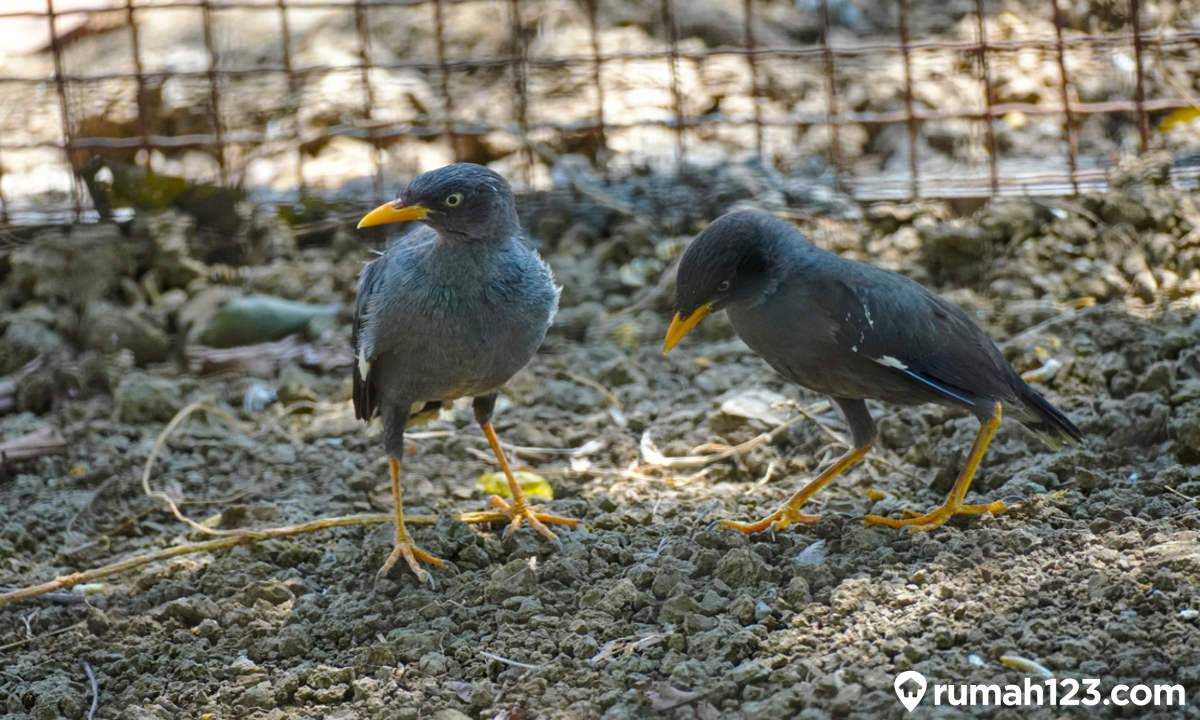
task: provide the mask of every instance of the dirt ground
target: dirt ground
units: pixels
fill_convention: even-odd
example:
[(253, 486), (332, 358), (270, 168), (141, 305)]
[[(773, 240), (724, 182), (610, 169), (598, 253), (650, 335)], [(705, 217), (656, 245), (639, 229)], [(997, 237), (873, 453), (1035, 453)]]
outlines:
[[(1183, 685), (1187, 708), (1089, 710), (1099, 716), (1200, 718), (1200, 317), (1200, 216), (1194, 198), (1152, 184), (1102, 197), (994, 204), (978, 209), (929, 204), (870, 208), (862, 221), (802, 221), (818, 244), (912, 274), (973, 310), (1022, 372), (1040, 369), (1038, 386), (1085, 431), (1087, 446), (1051, 451), (1014, 423), (1002, 426), (974, 488), (979, 499), (1004, 498), (1010, 513), (962, 519), (926, 535), (865, 526), (862, 515), (932, 507), (941, 501), (977, 430), (975, 420), (943, 409), (872, 406), (883, 428), (875, 458), (819, 495), (820, 523), (747, 538), (711, 526), (718, 517), (755, 518), (771, 510), (840, 450), (841, 419), (826, 408), (737, 458), (687, 470), (656, 467), (641, 450), (645, 433), (668, 456), (689, 455), (697, 445), (746, 441), (795, 412), (769, 395), (811, 407), (822, 399), (783, 382), (733, 337), (724, 318), (712, 318), (668, 358), (659, 353), (669, 295), (654, 285), (682, 243), (621, 220), (599, 229), (576, 224), (541, 241), (565, 288), (560, 322), (533, 363), (509, 384), (496, 423), (502, 438), (554, 486), (553, 512), (582, 518), (587, 527), (563, 532), (560, 550), (526, 530), (504, 540), (498, 528), (468, 528), (454, 517), (484, 503), (475, 481), (494, 466), (467, 407), (413, 433), (406, 465), (408, 512), (437, 514), (437, 523), (414, 528), (419, 544), (452, 564), (427, 588), (404, 571), (373, 585), (392, 538), (388, 525), (338, 529), (177, 558), (55, 595), (0, 608), (0, 714), (5, 718), (85, 718), (92, 698), (85, 662), (100, 688), (99, 718), (806, 718), (905, 716), (891, 686), (896, 672), (916, 668), (934, 682), (1020, 682), (1029, 672), (1003, 666), (1001, 655), (1026, 656), (1063, 678)], [(92, 341), (76, 293), (60, 298), (36, 280), (37, 255), (29, 245), (12, 251), (1, 272), (7, 306), (0, 353), (12, 372), (22, 350), (56, 336), (73, 360), (55, 371), (75, 384), (23, 382), (16, 412), (0, 417), (0, 436), (11, 438), (51, 422), (68, 440), (67, 454), (8, 467), (0, 482), (0, 586), (21, 587), (146, 551), (199, 540), (142, 493), (140, 470), (165, 422), (190, 399), (225, 406), (256, 429), (232, 429), (213, 416), (194, 418), (173, 434), (150, 478), (198, 519), (216, 516), (220, 527), (265, 527), (390, 508), (379, 440), (349, 416), (346, 311), (311, 342), (335, 359), (323, 365), (307, 357), (204, 376)], [(212, 286), (346, 304), (367, 251), (360, 240), (284, 251), (236, 277), (180, 279), (143, 308), (134, 300), (152, 270), (166, 289), (160, 226), (145, 235), (160, 248), (96, 291), (179, 341), (182, 307)], [(241, 407), (254, 382), (276, 390), (279, 401), (259, 413)], [(982, 711), (991, 717), (1063, 717), (1066, 709)], [(966, 709), (923, 706), (918, 715), (958, 718)], [(751, 391), (769, 400), (741, 413)], [(70, 281), (95, 285), (100, 268)], [(569, 456), (536, 448), (579, 449)]]

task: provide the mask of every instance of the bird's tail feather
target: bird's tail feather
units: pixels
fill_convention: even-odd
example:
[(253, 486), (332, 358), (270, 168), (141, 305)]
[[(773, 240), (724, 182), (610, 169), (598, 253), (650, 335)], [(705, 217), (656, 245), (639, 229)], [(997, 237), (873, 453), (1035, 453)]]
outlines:
[(1082, 444), (1084, 439), (1081, 431), (1066, 416), (1039, 393), (1019, 379), (1020, 385), (1019, 394), (1026, 411), (1020, 419), (1023, 424), (1037, 435), (1050, 447), (1058, 448), (1066, 444)]

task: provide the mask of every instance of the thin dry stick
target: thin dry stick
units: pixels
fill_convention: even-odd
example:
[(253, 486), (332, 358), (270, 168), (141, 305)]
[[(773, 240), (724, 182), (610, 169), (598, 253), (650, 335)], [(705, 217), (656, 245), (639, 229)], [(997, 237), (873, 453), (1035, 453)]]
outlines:
[(541, 669), (543, 665), (532, 664), (519, 661), (508, 658), (486, 651), (480, 650), (479, 653), (486, 658), (508, 665), (524, 669), (535, 670)]
[[(201, 410), (213, 413), (237, 428), (242, 425), (229, 414), (199, 402), (194, 402), (181, 409), (158, 436), (143, 468), (142, 485), (146, 496), (162, 500), (178, 520), (194, 530), (219, 537), (213, 540), (185, 544), (138, 555), (87, 571), (61, 576), (48, 582), (0, 594), (0, 607), (82, 583), (91, 582), (157, 561), (194, 553), (214, 551), (268, 539), (283, 537), (339, 527), (388, 523), (393, 520), (393, 515), (380, 513), (324, 518), (297, 525), (260, 529), (220, 530), (206, 527), (183, 514), (174, 500), (166, 494), (150, 487), (150, 474), (154, 463), (171, 433), (190, 415)], [(410, 515), (405, 517), (409, 524), (433, 524), (437, 517), (429, 515)]]
[(85, 672), (90, 686), (92, 698), (88, 712), (86, 716), (86, 720), (93, 720), (98, 710), (100, 693), (98, 679), (91, 665), (85, 660), (79, 660), (80, 664)]
[[(920, 479), (919, 475), (908, 470), (886, 457), (882, 457), (873, 453), (865, 458), (865, 463), (883, 466), (888, 469), (914, 479)], [(796, 410), (814, 423), (828, 436), (837, 443), (844, 447), (850, 447), (850, 443), (838, 433), (834, 431), (804, 408), (798, 406)], [(893, 452), (885, 448), (881, 450), (886, 456), (895, 457)]]
[(49, 455), (64, 454), (66, 450), (66, 442), (60, 431), (52, 426), (45, 426), (36, 430), (7, 442), (0, 443), (0, 467), (6, 466), (11, 462), (30, 460)]
[(765, 485), (770, 481), (775, 469), (776, 463), (774, 460), (769, 461), (763, 477), (758, 481), (757, 485)]
[(0, 645), (0, 652), (4, 652), (21, 646), (34, 641), (43, 639), (68, 632), (85, 627), (88, 621), (81, 621), (71, 625), (33, 637), (26, 638), (3, 645)]
[(44, 356), (38, 356), (8, 376), (0, 377), (0, 414), (14, 409), (16, 405), (17, 388), (26, 377), (40, 369), (44, 361)]
[[(802, 419), (810, 420), (835, 442), (849, 448), (848, 440), (819, 420), (812, 412), (829, 407), (829, 403), (823, 401), (806, 408), (796, 406), (797, 415), (770, 430), (735, 446), (726, 446), (718, 452), (712, 454), (671, 457), (664, 456), (654, 443), (647, 430), (643, 434), (640, 447), (643, 460), (648, 464), (660, 467), (685, 469), (705, 467), (716, 462), (742, 455), (760, 446), (773, 442), (782, 432)], [(885, 467), (891, 470), (915, 479), (919, 479), (918, 475), (885, 458), (869, 455), (865, 460)]]
[(999, 345), (1002, 350), (1019, 345), (1029, 338), (1039, 334), (1046, 329), (1089, 313), (1089, 311), (1099, 312), (1106, 308), (1101, 305), (1087, 305), (1080, 308), (1070, 308), (1060, 314), (1035, 324), (1010, 337)]
[(577, 373), (566, 370), (560, 371), (562, 376), (576, 383), (593, 389), (602, 394), (609, 404), (619, 409), (623, 409), (623, 405), (621, 401), (613, 391), (601, 383), (597, 381)]
[(1169, 493), (1173, 494), (1190, 502), (1196, 503), (1200, 502), (1200, 497), (1191, 497), (1181, 492), (1172, 486), (1165, 485), (1163, 486)]
[[(504, 442), (505, 451), (514, 456), (535, 459), (541, 459), (547, 456), (553, 456), (584, 457), (598, 453), (608, 447), (608, 443), (603, 440), (593, 438), (580, 446), (571, 448), (556, 448), (532, 446), (514, 445)], [(432, 431), (425, 433), (406, 433), (405, 439), (416, 439), (440, 437), (453, 437), (459, 440), (479, 444), (487, 444), (486, 438), (469, 434), (461, 434), (453, 432)], [(494, 460), (494, 455), (489, 452), (478, 451), (469, 447), (465, 451), (487, 460)], [(379, 463), (386, 463), (386, 458), (382, 458)]]
[(609, 659), (617, 655), (628, 656), (640, 649), (654, 645), (666, 638), (666, 634), (653, 633), (643, 637), (629, 636), (615, 639), (607, 642), (596, 655), (589, 659), (589, 663), (594, 665)]
[(679, 260), (677, 256), (662, 273), (657, 282), (652, 287), (641, 289), (630, 305), (612, 312), (604, 320), (610, 321), (622, 316), (636, 312), (653, 304), (660, 296), (664, 295), (674, 281)]
[(649, 429), (644, 432), (641, 439), (640, 448), (643, 460), (648, 464), (660, 467), (676, 469), (691, 469), (700, 468), (727, 459), (744, 454), (762, 445), (769, 444), (787, 429), (806, 418), (802, 415), (797, 415), (777, 426), (768, 432), (760, 434), (744, 442), (714, 454), (671, 457), (663, 455), (651, 438)]
[[(180, 545), (138, 555), (94, 569), (62, 576), (48, 582), (0, 594), (0, 607), (25, 600), (82, 583), (91, 582), (155, 562), (185, 555), (220, 550), (264, 540), (285, 537), (340, 527), (381, 524), (394, 521), (391, 513), (374, 513), (320, 519), (296, 525), (254, 530), (244, 530), (216, 539)], [(408, 524), (434, 524), (437, 518), (431, 515), (406, 515), (405, 519)]]
[(244, 534), (244, 530), (222, 530), (206, 527), (183, 514), (174, 500), (166, 493), (152, 489), (149, 480), (154, 463), (165, 445), (168, 438), (180, 424), (192, 414), (202, 410), (220, 417), (233, 427), (239, 429), (241, 424), (227, 412), (209, 406), (202, 402), (192, 402), (177, 413), (158, 436), (144, 465), (141, 481), (145, 495), (163, 501), (176, 519), (195, 530), (206, 534), (219, 536)]
[(814, 423), (821, 431), (833, 440), (843, 445), (849, 445), (842, 435), (836, 432), (820, 421), (813, 413), (819, 411), (824, 411), (830, 407), (831, 403), (825, 402), (815, 404), (811, 409), (797, 405), (793, 406), (797, 413)]

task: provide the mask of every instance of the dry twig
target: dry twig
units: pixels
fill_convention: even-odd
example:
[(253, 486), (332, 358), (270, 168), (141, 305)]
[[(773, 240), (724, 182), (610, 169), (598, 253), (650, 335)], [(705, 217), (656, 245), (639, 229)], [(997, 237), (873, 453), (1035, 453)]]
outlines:
[(651, 437), (648, 429), (643, 433), (640, 444), (640, 449), (643, 461), (653, 466), (677, 469), (690, 469), (701, 468), (717, 462), (744, 454), (758, 447), (772, 442), (787, 429), (807, 416), (797, 415), (770, 430), (742, 443), (712, 454), (669, 457), (662, 454)]
[(85, 660), (79, 660), (80, 664), (85, 672), (90, 686), (92, 699), (88, 712), (86, 716), (86, 720), (93, 720), (98, 710), (100, 693), (98, 679), (91, 665)]
[(298, 336), (292, 335), (277, 341), (230, 348), (217, 348), (197, 346), (186, 351), (189, 370), (198, 375), (205, 376), (232, 371), (243, 373), (249, 368), (273, 370), (290, 361), (297, 361), (305, 365), (314, 366), (327, 370), (350, 365), (353, 359), (349, 352), (316, 345), (302, 340)]
[(60, 431), (52, 426), (45, 426), (30, 433), (0, 444), (0, 468), (6, 468), (10, 463), (34, 459), (45, 456), (63, 454), (66, 450), (66, 442)]
[(150, 485), (150, 476), (153, 466), (169, 437), (182, 422), (195, 412), (204, 411), (216, 415), (235, 428), (242, 429), (242, 424), (227, 412), (209, 406), (202, 402), (192, 402), (176, 414), (158, 436), (144, 465), (141, 480), (144, 493), (147, 497), (161, 500), (176, 519), (195, 530), (202, 533), (212, 535), (236, 535), (245, 532), (240, 530), (219, 530), (207, 527), (184, 515), (174, 500), (164, 492), (153, 490)]
[(19, 384), (27, 377), (41, 368), (44, 362), (44, 356), (38, 356), (11, 374), (0, 379), (0, 413), (11, 412), (16, 406), (16, 397)]
[(1033, 325), (1010, 337), (999, 345), (1001, 349), (1005, 349), (1023, 344), (1031, 337), (1038, 335), (1046, 329), (1079, 317), (1090, 312), (1102, 312), (1106, 306), (1084, 303), (1082, 307), (1076, 306), (1070, 307), (1060, 314)]
[(593, 657), (589, 659), (589, 663), (595, 665), (612, 658), (619, 654), (626, 657), (639, 650), (656, 645), (666, 638), (666, 634), (658, 633), (652, 633), (646, 636), (629, 636), (608, 641)]
[[(61, 576), (50, 581), (0, 594), (0, 607), (84, 583), (101, 579), (158, 561), (195, 553), (216, 551), (254, 542), (341, 527), (387, 523), (394, 521), (391, 513), (366, 514), (325, 518), (294, 525), (261, 529), (220, 530), (206, 527), (183, 514), (177, 502), (165, 493), (153, 490), (150, 484), (150, 473), (157, 458), (172, 432), (188, 417), (194, 413), (203, 410), (221, 417), (235, 427), (240, 427), (241, 423), (224, 411), (196, 402), (180, 410), (159, 435), (146, 461), (142, 475), (142, 485), (146, 496), (162, 500), (176, 519), (194, 530), (218, 538), (200, 542), (188, 543), (141, 554), (86, 571)], [(408, 515), (405, 520), (410, 524), (433, 524), (437, 517), (429, 515)]]
[[(24, 645), (33, 641), (43, 639), (68, 632), (85, 627), (88, 621), (84, 620), (68, 626), (51, 631), (39, 636), (24, 638), (4, 645), (0, 645), (0, 652), (4, 652)], [(0, 607), (4, 604), (3, 599), (8, 594), (0, 595)]]
[[(0, 594), (0, 607), (86, 582), (90, 582), (121, 573), (158, 561), (195, 553), (212, 552), (255, 542), (341, 527), (389, 523), (393, 521), (392, 513), (376, 513), (325, 518), (295, 525), (254, 530), (242, 530), (216, 539), (180, 545), (138, 555), (94, 569), (62, 576), (48, 582)], [(436, 517), (429, 515), (405, 515), (407, 524), (434, 524)]]
[(1163, 485), (1164, 489), (1170, 493), (1179, 497), (1189, 502), (1200, 504), (1200, 497), (1192, 497), (1185, 494), (1173, 487), (1168, 485)]
[[(670, 457), (663, 455), (651, 438), (648, 430), (643, 433), (640, 448), (643, 462), (653, 466), (675, 469), (685, 469), (702, 468), (717, 462), (742, 455), (756, 448), (774, 441), (782, 432), (802, 419), (808, 419), (836, 443), (848, 448), (851, 444), (839, 433), (830, 428), (812, 413), (829, 407), (829, 403), (824, 401), (808, 407), (795, 407), (797, 415), (785, 421), (766, 433), (761, 434), (735, 446), (725, 446), (714, 444), (707, 444), (701, 447), (716, 450), (710, 454)], [(919, 476), (887, 458), (869, 455), (864, 461), (884, 466), (890, 470), (920, 480)]]
[(524, 669), (533, 670), (541, 669), (544, 665), (538, 665), (526, 663), (520, 661), (514, 660), (486, 651), (480, 650), (479, 653), (484, 657), (507, 665)]

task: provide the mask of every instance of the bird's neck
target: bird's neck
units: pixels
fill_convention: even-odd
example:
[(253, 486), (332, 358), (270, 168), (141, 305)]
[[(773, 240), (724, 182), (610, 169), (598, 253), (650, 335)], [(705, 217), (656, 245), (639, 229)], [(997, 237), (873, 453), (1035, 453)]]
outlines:
[(519, 235), (511, 234), (505, 237), (482, 239), (465, 239), (461, 236), (447, 237), (443, 234), (433, 248), (427, 265), (429, 274), (436, 279), (453, 283), (469, 277), (482, 278), (491, 275), (505, 260), (521, 242)]
[(495, 209), (492, 220), (481, 227), (475, 224), (458, 227), (452, 224), (443, 225), (435, 229), (444, 243), (452, 243), (482, 245), (502, 245), (521, 235), (520, 223), (514, 206), (511, 202)]

